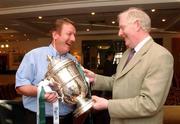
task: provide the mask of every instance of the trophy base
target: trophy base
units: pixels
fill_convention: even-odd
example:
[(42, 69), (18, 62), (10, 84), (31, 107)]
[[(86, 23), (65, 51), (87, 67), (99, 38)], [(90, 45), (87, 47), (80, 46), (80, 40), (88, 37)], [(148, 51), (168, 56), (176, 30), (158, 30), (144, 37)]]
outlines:
[(74, 117), (77, 117), (89, 110), (92, 106), (92, 100), (89, 100), (84, 103), (83, 104), (83, 105), (77, 107), (75, 111), (74, 112)]

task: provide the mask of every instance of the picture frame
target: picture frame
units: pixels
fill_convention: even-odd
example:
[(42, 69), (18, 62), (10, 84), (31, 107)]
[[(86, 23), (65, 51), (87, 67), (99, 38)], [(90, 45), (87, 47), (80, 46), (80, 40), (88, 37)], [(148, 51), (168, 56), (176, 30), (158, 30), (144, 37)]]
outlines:
[(24, 53), (20, 53), (12, 52), (13, 53), (9, 53), (9, 69), (7, 69), (11, 71), (12, 70), (17, 70), (24, 56)]

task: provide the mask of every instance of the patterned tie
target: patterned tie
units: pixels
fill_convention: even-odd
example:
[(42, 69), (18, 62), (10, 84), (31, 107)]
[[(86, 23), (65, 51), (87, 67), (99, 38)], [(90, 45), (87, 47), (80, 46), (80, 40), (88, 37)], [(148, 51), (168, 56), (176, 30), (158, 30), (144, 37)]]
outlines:
[(124, 69), (125, 67), (131, 59), (133, 56), (135, 52), (134, 48), (133, 50), (132, 48), (128, 56), (128, 58), (124, 66)]

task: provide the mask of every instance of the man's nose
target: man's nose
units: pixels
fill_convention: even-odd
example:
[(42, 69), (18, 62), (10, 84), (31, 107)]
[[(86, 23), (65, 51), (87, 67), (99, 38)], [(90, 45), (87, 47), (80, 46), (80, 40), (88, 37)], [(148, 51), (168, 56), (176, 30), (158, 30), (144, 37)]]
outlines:
[(75, 42), (75, 38), (76, 39), (74, 34), (73, 36), (72, 34), (71, 39), (71, 41)]
[(118, 35), (121, 36), (122, 36), (122, 29), (119, 29)]

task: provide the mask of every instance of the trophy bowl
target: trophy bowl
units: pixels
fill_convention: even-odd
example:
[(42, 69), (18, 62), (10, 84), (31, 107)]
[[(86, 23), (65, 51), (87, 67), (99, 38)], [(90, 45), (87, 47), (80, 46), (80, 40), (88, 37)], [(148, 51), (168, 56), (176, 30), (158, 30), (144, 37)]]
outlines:
[(90, 89), (87, 82), (86, 82), (84, 76), (79, 72), (82, 71), (79, 65), (78, 67), (77, 64), (73, 61), (69, 59), (62, 60), (50, 57), (51, 56), (48, 56), (48, 60), (49, 62), (48, 66), (48, 70), (46, 74), (46, 79), (53, 83), (53, 90), (57, 92), (61, 101), (66, 103), (69, 104), (76, 105), (76, 108), (74, 112), (74, 116), (77, 117), (86, 112), (92, 107), (92, 101), (91, 99), (86, 97)]

